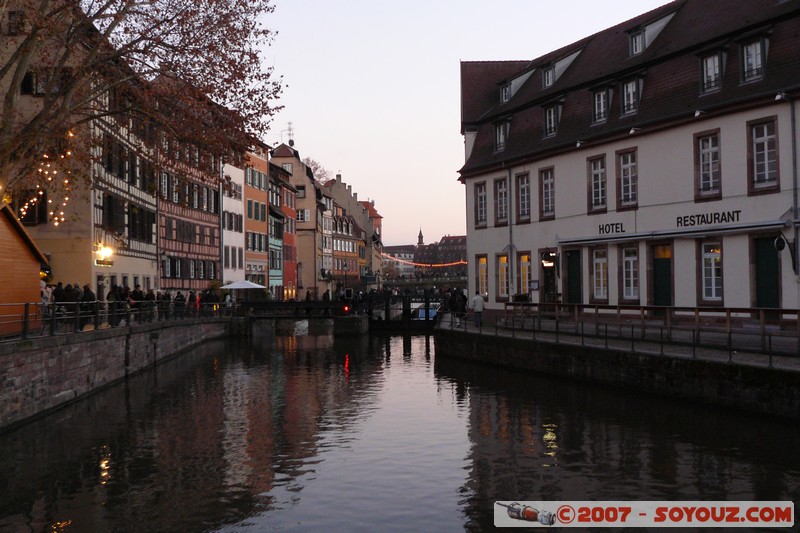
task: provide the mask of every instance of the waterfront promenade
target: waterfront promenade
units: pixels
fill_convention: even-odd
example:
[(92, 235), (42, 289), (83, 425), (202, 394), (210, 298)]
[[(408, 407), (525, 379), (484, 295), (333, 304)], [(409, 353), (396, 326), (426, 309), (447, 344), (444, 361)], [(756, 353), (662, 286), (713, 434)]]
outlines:
[(792, 419), (800, 419), (800, 359), (795, 354), (797, 338), (782, 336), (765, 339), (771, 351), (765, 352), (758, 349), (762, 337), (739, 331), (729, 333), (673, 329), (668, 333), (661, 328), (614, 327), (608, 324), (599, 325), (543, 318), (515, 320), (499, 317), (478, 327), (470, 320), (457, 319), (446, 313), (441, 318), (436, 331), (436, 349), (439, 356), (556, 376), (651, 394), (667, 396), (766, 415)]

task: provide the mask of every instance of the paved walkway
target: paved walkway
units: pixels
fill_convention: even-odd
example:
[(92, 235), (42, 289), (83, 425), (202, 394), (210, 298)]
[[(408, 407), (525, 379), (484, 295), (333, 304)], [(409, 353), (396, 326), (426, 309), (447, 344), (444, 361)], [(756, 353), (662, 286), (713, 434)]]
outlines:
[(667, 332), (662, 328), (650, 327), (643, 332), (639, 326), (624, 326), (620, 328), (615, 324), (601, 324), (597, 328), (594, 322), (559, 321), (543, 319), (533, 327), (533, 320), (511, 324), (500, 318), (497, 323), (485, 324), (478, 328), (470, 318), (466, 321), (455, 319), (448, 313), (442, 315), (437, 328), (442, 329), (535, 340), (551, 343), (613, 349), (662, 357), (693, 358), (739, 365), (771, 368), (788, 371), (800, 372), (799, 338), (790, 336), (770, 335), (763, 339), (759, 335), (744, 330), (732, 333), (729, 340), (728, 333), (702, 330), (698, 333), (691, 330), (673, 329), (671, 338), (667, 338)]

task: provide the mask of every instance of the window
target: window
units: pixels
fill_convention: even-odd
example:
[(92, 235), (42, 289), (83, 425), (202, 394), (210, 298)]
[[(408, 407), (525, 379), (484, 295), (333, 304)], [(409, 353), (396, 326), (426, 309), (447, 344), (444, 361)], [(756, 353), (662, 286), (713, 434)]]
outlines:
[(291, 163), (284, 163), (280, 166), (290, 174), (294, 173), (293, 172), (293, 164)]
[(299, 209), (301, 210), (297, 210), (297, 214), (296, 218), (298, 222), (306, 222), (310, 221), (310, 210), (308, 209)]
[(774, 118), (764, 121), (748, 123), (748, 134), (749, 138), (748, 149), (748, 163), (749, 185), (748, 190), (749, 194), (757, 194), (779, 190), (779, 179), (776, 122)]
[(622, 88), (623, 96), (623, 114), (630, 114), (634, 113), (638, 110), (640, 97), (640, 84), (638, 78), (624, 83)]
[(479, 293), (485, 297), (488, 295), (488, 260), (485, 255), (476, 256), (476, 263), (477, 267), (476, 274), (476, 286)]
[(495, 125), (495, 151), (501, 151), (505, 149), (508, 135), (509, 127), (510, 123), (506, 121)]
[(639, 300), (639, 270), (638, 249), (634, 247), (622, 248), (622, 285), (623, 291), (622, 298), (625, 300)]
[(555, 135), (557, 131), (561, 106), (555, 105), (545, 108), (544, 113), (545, 120), (544, 123), (544, 134), (546, 137)]
[(701, 200), (716, 199), (721, 197), (720, 145), (719, 130), (711, 132), (705, 132), (695, 135), (695, 183), (696, 187), (695, 200)]
[(555, 66), (548, 66), (543, 71), (543, 87), (546, 88), (550, 87), (554, 84), (555, 78)]
[(531, 256), (530, 252), (523, 252), (517, 255), (518, 263), (517, 262), (518, 285), (518, 293), (524, 294), (528, 294), (531, 280)]
[(636, 207), (638, 200), (638, 176), (636, 150), (617, 152), (618, 159), (617, 164), (618, 181), (617, 185), (618, 195), (618, 209)]
[(761, 79), (764, 74), (765, 47), (766, 41), (760, 38), (759, 40), (743, 45), (742, 50), (742, 79), (745, 82)]
[(510, 100), (511, 96), (511, 85), (509, 84), (504, 84), (500, 89), (500, 96), (501, 102), (505, 103), (506, 102)]
[(205, 279), (205, 274), (204, 269), (205, 261), (201, 260), (197, 260), (197, 277), (201, 279)]
[(194, 259), (190, 259), (192, 260), (189, 260), (189, 277), (190, 279), (194, 279), (196, 275), (196, 273), (195, 269), (196, 263)]
[(716, 54), (704, 57), (702, 60), (702, 88), (703, 92), (709, 92), (717, 90), (721, 87), (721, 67), (720, 54)]
[(302, 186), (297, 186), (297, 190), (296, 195), (297, 198), (305, 198), (306, 196), (306, 188), (303, 184)]
[(476, 226), (485, 226), (487, 222), (487, 204), (486, 183), (479, 183), (475, 185), (475, 222)]
[(609, 91), (605, 89), (593, 93), (593, 122), (597, 123), (600, 122), (604, 122), (608, 116), (608, 109)]
[(508, 255), (502, 255), (497, 257), (497, 262), (496, 266), (497, 274), (497, 300), (502, 299), (507, 300), (509, 293), (509, 270)]
[(517, 184), (517, 214), (518, 222), (530, 221), (531, 197), (529, 174), (528, 173), (516, 176)]
[(709, 243), (701, 243), (702, 265), (702, 295), (701, 299), (705, 302), (722, 302), (722, 274), (721, 245), (718, 241)]
[(553, 218), (555, 215), (554, 211), (555, 207), (555, 203), (554, 172), (552, 168), (540, 170), (539, 178), (540, 184), (540, 220), (545, 219)]
[(594, 249), (592, 252), (592, 268), (593, 290), (593, 296), (594, 300), (608, 300), (608, 262), (607, 251), (604, 247), (603, 249)]
[(588, 160), (590, 188), (590, 199), (589, 212), (605, 211), (607, 208), (607, 186), (606, 173), (605, 156), (594, 158)]
[(507, 179), (501, 179), (494, 182), (495, 210), (495, 224), (498, 225), (506, 224), (508, 221), (508, 196)]
[(644, 51), (645, 47), (644, 31), (641, 30), (634, 33), (630, 34), (629, 39), (629, 50), (630, 56), (634, 56), (640, 54)]

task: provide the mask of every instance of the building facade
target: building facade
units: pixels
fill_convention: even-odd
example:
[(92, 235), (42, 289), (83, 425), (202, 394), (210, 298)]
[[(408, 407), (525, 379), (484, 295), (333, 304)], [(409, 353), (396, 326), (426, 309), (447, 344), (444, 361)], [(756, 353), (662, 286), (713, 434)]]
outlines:
[(245, 173), (245, 280), (267, 287), (269, 282), (269, 220), (268, 216), (269, 190), (269, 165), (268, 154), (264, 146), (256, 146), (247, 156)]
[(471, 292), (483, 294), (489, 309), (501, 309), (505, 302), (520, 296), (533, 302), (737, 308), (796, 308), (799, 304), (795, 245), (798, 236), (796, 99), (800, 83), (796, 35), (800, 28), (800, 2), (754, 1), (732, 5), (722, 0), (690, 0), (671, 3), (529, 62), (465, 62), (461, 64), (462, 132), (465, 138), (465, 163), (460, 172), (466, 190), (468, 278)]
[(224, 178), (222, 185), (222, 214), (221, 218), (223, 241), (223, 255), (222, 259), (223, 267), (223, 284), (245, 280), (245, 262), (244, 258), (245, 240), (244, 218), (245, 214), (244, 199), (244, 163), (241, 157), (232, 163), (225, 163), (223, 170)]

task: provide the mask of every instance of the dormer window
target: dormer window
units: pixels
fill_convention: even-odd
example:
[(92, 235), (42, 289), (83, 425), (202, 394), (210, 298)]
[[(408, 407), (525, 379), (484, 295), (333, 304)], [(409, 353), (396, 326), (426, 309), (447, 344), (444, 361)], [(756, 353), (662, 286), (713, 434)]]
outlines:
[(721, 87), (722, 73), (722, 68), (721, 53), (717, 53), (702, 58), (702, 89), (703, 93), (717, 90)]
[(603, 122), (607, 119), (609, 107), (609, 89), (601, 89), (593, 93), (593, 122), (596, 123)]
[(622, 87), (623, 104), (622, 109), (622, 115), (633, 114), (638, 110), (640, 99), (640, 79), (634, 79), (624, 83)]
[(511, 96), (511, 87), (510, 83), (503, 85), (500, 89), (500, 98), (502, 103), (508, 102), (510, 100)]
[(495, 151), (501, 151), (505, 149), (510, 125), (510, 121), (504, 121), (495, 125)]
[(549, 66), (543, 70), (543, 87), (546, 88), (550, 87), (554, 84), (555, 78), (555, 66)]
[(645, 47), (645, 39), (644, 30), (639, 30), (629, 35), (629, 48), (630, 56), (635, 56), (640, 54), (644, 51)]
[(557, 132), (560, 115), (560, 105), (553, 105), (544, 109), (544, 136), (549, 137), (555, 135)]
[(756, 80), (763, 78), (766, 58), (766, 39), (759, 39), (742, 45), (742, 80), (745, 82)]

